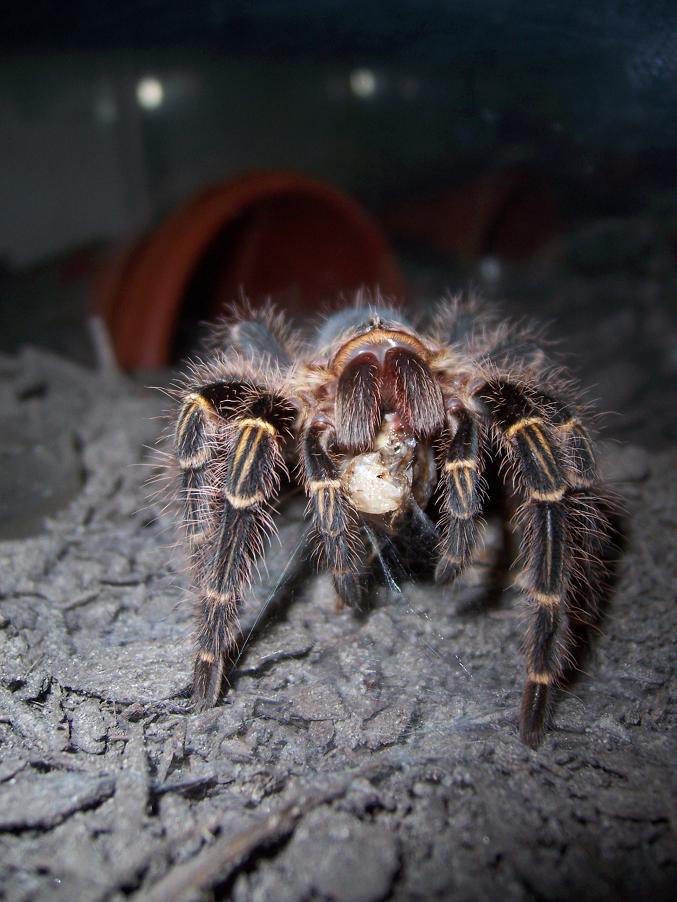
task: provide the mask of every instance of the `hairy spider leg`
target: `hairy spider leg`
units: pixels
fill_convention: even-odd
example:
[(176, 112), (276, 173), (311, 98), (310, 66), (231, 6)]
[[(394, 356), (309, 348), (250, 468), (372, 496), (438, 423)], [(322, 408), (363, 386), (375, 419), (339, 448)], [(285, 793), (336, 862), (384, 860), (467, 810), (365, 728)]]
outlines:
[(569, 408), (558, 399), (539, 390), (533, 395), (537, 404), (548, 411), (548, 420), (558, 435), (566, 456), (566, 469), (567, 481), (572, 488), (590, 489), (597, 480), (596, 464), (592, 443), (587, 431), (578, 417), (573, 414)]
[[(262, 556), (265, 539), (272, 526), (270, 506), (277, 493), (280, 475), (285, 467), (280, 447), (293, 422), (294, 412), (286, 401), (261, 389), (257, 395), (250, 389), (244, 401), (234, 411), (221, 408), (225, 419), (231, 419), (231, 434), (222, 454), (223, 471), (216, 495), (209, 553), (200, 557), (195, 572), (199, 588), (197, 646), (194, 671), (193, 692), (196, 704), (200, 709), (215, 704), (220, 693), (225, 670), (237, 657), (239, 634), (237, 619), (243, 590), (250, 580), (253, 563)], [(183, 435), (192, 425), (187, 419), (179, 437), (186, 443), (199, 444), (199, 436)]]
[(455, 434), (449, 423), (443, 434), (443, 444), (447, 449), (438, 488), (443, 514), (441, 539), (439, 545), (439, 557), (435, 573), (436, 583), (452, 582), (462, 571), (468, 562), (476, 541), (477, 524), (482, 502), (482, 489), (479, 426), (474, 416), (467, 409), (454, 410), (456, 425)]
[(219, 435), (223, 422), (223, 413), (242, 400), (246, 391), (246, 385), (237, 379), (229, 382), (217, 382), (203, 386), (187, 394), (183, 399), (175, 430), (175, 450), (181, 473), (180, 499), (183, 509), (183, 521), (193, 562), (201, 547), (209, 537), (213, 511), (213, 493), (211, 489), (211, 478), (215, 461), (218, 456)]
[(565, 474), (570, 487), (565, 498), (570, 511), (572, 558), (569, 613), (584, 622), (594, 621), (598, 613), (598, 601), (609, 575), (609, 562), (613, 547), (614, 528), (610, 519), (613, 505), (600, 486), (592, 443), (587, 431), (581, 421), (564, 403), (540, 391), (535, 397), (549, 410), (549, 416), (565, 453), (566, 463)]
[(527, 499), (519, 514), (522, 527), (522, 554), (524, 561), (524, 590), (531, 603), (529, 623), (525, 640), (527, 678), (523, 694), (520, 722), (521, 737), (528, 746), (537, 747), (542, 740), (549, 712), (549, 687), (560, 679), (571, 643), (566, 597), (571, 560), (569, 542), (570, 532), (569, 511), (565, 498), (568, 488), (564, 473), (564, 464), (547, 419), (521, 387), (498, 378), (485, 386), (481, 396), (490, 412), (502, 446), (515, 461), (518, 479)]
[(338, 469), (328, 450), (335, 438), (334, 430), (325, 422), (310, 425), (303, 435), (301, 455), (312, 520), (320, 542), (324, 565), (332, 573), (335, 589), (340, 601), (352, 607), (359, 607), (363, 594), (365, 561), (367, 554), (358, 515), (342, 487)]

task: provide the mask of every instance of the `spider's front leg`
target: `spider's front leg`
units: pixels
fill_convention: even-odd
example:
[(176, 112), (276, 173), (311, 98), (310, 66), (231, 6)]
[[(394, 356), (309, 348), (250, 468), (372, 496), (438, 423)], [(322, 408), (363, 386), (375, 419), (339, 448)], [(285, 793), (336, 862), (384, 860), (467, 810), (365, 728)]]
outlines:
[(202, 386), (184, 396), (175, 428), (175, 453), (181, 473), (180, 498), (183, 508), (183, 522), (194, 566), (197, 562), (200, 548), (209, 536), (212, 525), (214, 493), (213, 486), (214, 467), (222, 456), (221, 445), (221, 434), (224, 421), (224, 412), (241, 402), (246, 392), (246, 384), (232, 380)]
[(357, 514), (342, 486), (338, 469), (328, 450), (335, 437), (334, 428), (319, 417), (306, 430), (303, 437), (301, 458), (305, 476), (310, 509), (326, 566), (332, 574), (336, 592), (340, 601), (352, 607), (359, 607), (364, 592), (363, 577), (365, 549)]
[(553, 430), (544, 413), (520, 386), (498, 379), (487, 384), (481, 394), (497, 430), (500, 444), (515, 462), (518, 479), (527, 498), (520, 512), (523, 528), (522, 550), (524, 561), (523, 588), (532, 604), (525, 644), (527, 664), (527, 679), (523, 695), (520, 723), (520, 731), (523, 741), (532, 747), (538, 746), (542, 740), (549, 708), (549, 687), (561, 677), (571, 645), (566, 599), (569, 583), (572, 558), (570, 513), (565, 496), (568, 491), (564, 461), (554, 437)]
[(270, 507), (278, 488), (280, 471), (285, 469), (280, 446), (293, 423), (294, 411), (286, 401), (264, 390), (233, 381), (214, 384), (197, 390), (186, 397), (178, 421), (176, 442), (178, 461), (183, 471), (188, 534), (194, 533), (201, 540), (193, 555), (194, 573), (199, 594), (197, 613), (198, 626), (193, 688), (194, 699), (198, 708), (211, 707), (218, 699), (226, 667), (233, 664), (237, 656), (239, 635), (237, 617), (243, 590), (249, 581), (253, 564), (262, 554), (265, 537), (271, 526)]

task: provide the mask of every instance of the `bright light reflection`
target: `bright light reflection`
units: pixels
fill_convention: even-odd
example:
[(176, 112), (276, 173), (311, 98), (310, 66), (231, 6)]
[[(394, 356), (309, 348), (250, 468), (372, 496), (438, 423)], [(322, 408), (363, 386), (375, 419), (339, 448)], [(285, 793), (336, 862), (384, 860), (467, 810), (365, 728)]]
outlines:
[(139, 105), (145, 109), (150, 110), (156, 109), (164, 102), (164, 89), (160, 80), (154, 77), (145, 77), (138, 82), (136, 88), (136, 95)]
[(377, 80), (373, 71), (366, 68), (354, 69), (350, 74), (349, 81), (351, 89), (354, 95), (363, 99), (369, 98), (373, 96), (377, 87)]

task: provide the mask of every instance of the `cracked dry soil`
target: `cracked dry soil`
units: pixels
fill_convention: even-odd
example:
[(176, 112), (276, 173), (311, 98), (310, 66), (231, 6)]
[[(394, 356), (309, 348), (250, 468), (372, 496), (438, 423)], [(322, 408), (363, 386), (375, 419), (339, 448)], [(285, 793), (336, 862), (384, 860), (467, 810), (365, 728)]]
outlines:
[[(224, 704), (206, 713), (192, 714), (186, 696), (191, 658), (190, 611), (181, 554), (171, 548), (172, 524), (158, 506), (145, 506), (148, 451), (164, 399), (121, 378), (96, 376), (41, 352), (1, 361), (6, 484), (21, 501), (12, 514), (15, 537), (2, 541), (0, 725), (0, 883), (5, 900), (282, 900), (476, 899), (486, 900), (667, 898), (677, 876), (674, 787), (675, 740), (674, 619), (677, 456), (606, 444), (602, 462), (627, 500), (632, 525), (611, 606), (580, 677), (559, 698), (552, 731), (536, 753), (519, 743), (516, 721), (522, 678), (519, 605), (512, 589), (485, 610), (481, 564), (452, 592), (410, 584), (398, 598), (380, 593), (366, 616), (335, 612), (331, 588), (324, 578), (310, 579), (249, 644)], [(280, 543), (275, 542), (246, 616), (251, 619), (297, 543), (304, 503), (293, 499), (280, 518)], [(33, 514), (31, 481), (45, 489), (39, 503), (56, 511), (44, 524)]]

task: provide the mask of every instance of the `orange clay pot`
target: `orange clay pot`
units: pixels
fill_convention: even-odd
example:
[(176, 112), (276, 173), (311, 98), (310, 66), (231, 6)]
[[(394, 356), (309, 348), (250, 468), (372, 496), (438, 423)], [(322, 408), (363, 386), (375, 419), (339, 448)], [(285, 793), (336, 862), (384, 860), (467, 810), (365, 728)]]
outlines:
[(376, 288), (396, 300), (404, 298), (404, 280), (381, 231), (356, 202), (328, 184), (291, 172), (254, 173), (207, 189), (180, 207), (147, 238), (113, 257), (101, 270), (94, 285), (95, 307), (107, 324), (119, 362), (126, 368), (153, 368), (169, 364), (175, 355), (175, 336), (183, 318), (210, 319), (243, 292), (255, 302), (270, 296), (293, 315), (314, 312), (319, 306), (361, 286)]

